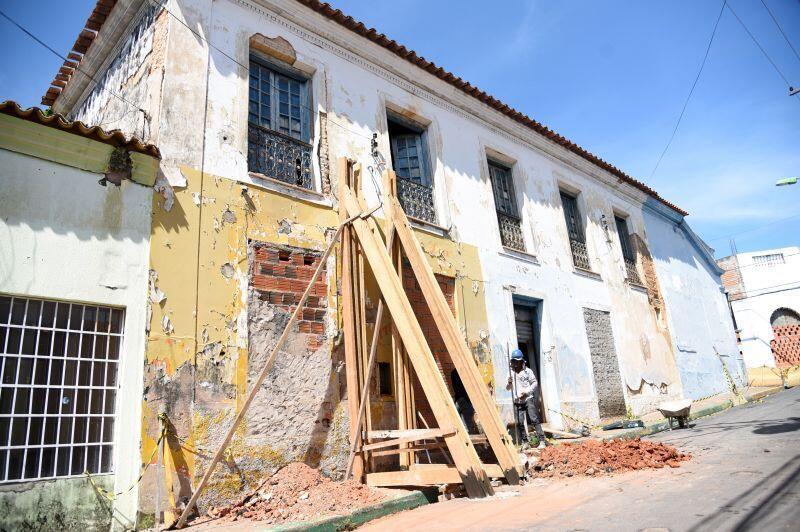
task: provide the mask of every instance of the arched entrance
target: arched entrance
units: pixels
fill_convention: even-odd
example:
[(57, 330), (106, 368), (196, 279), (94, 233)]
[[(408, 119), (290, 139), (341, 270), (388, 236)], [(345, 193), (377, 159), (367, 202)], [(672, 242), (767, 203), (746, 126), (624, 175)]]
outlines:
[(786, 307), (782, 307), (775, 310), (770, 317), (770, 321), (774, 335), (774, 340), (770, 342), (777, 367), (785, 367), (800, 364), (800, 313)]

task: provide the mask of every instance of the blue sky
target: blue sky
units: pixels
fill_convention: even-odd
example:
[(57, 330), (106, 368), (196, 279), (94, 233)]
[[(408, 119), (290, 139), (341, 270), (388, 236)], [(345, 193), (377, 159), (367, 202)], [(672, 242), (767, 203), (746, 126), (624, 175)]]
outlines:
[[(668, 140), (700, 64), (722, 2), (709, 0), (635, 1), (545, 1), (463, 0), (456, 2), (421, 0), (336, 0), (332, 5), (395, 39), (567, 137), (659, 191), (661, 195), (690, 212), (689, 224), (723, 256), (729, 253), (729, 235), (734, 235), (739, 252), (800, 244), (800, 186), (774, 187), (778, 178), (800, 176), (800, 97), (789, 98), (787, 86), (730, 12), (724, 12), (704, 70), (671, 147), (653, 176), (653, 169)], [(61, 61), (0, 18), (0, 45), (6, 52), (0, 76), (0, 99), (13, 99), (25, 105), (37, 105)], [(66, 54), (94, 5), (94, 0), (0, 1), (1, 8), (58, 51)], [(731, 5), (793, 86), (800, 86), (800, 63), (759, 0), (730, 0)], [(794, 46), (800, 52), (800, 0), (765, 0)]]

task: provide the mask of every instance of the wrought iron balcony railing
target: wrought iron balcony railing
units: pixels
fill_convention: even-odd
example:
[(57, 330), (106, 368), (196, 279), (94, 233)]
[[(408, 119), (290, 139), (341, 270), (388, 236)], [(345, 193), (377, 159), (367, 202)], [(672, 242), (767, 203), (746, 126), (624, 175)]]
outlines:
[(502, 245), (507, 248), (510, 248), (518, 251), (525, 252), (525, 245), (521, 227), (521, 220), (517, 217), (513, 216), (497, 211), (498, 222), (500, 231)]
[(288, 184), (308, 189), (313, 189), (312, 158), (312, 146), (288, 136), (262, 127), (252, 123), (248, 123), (248, 170)]
[(574, 239), (570, 239), (570, 244), (572, 252), (573, 262), (575, 267), (586, 270), (591, 270), (591, 264), (589, 260), (586, 243)]
[(419, 184), (404, 178), (397, 178), (398, 199), (407, 216), (428, 222), (434, 224), (436, 223), (436, 215), (434, 203), (433, 189), (432, 187)]
[(635, 261), (626, 258), (624, 261), (625, 262), (627, 278), (628, 281), (635, 284), (642, 285), (641, 279), (637, 270)]

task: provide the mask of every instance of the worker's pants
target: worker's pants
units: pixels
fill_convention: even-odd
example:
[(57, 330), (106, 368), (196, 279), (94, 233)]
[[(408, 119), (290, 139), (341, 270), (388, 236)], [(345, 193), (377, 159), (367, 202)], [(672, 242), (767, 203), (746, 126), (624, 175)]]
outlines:
[(461, 397), (455, 400), (455, 404), (457, 411), (463, 422), (468, 433), (472, 434), (477, 433), (474, 422), (474, 415), (475, 411), (469, 399)]
[(527, 442), (528, 438), (525, 429), (525, 416), (527, 415), (529, 420), (533, 424), (535, 432), (539, 441), (542, 442), (546, 441), (541, 422), (536, 395), (536, 393), (532, 393), (524, 402), (516, 404), (516, 427), (519, 442)]

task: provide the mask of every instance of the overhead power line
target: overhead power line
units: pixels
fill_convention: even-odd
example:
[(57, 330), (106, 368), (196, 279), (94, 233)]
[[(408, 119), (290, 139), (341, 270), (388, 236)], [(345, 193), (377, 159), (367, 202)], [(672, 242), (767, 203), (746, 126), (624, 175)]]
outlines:
[(776, 18), (768, 6), (765, 0), (761, 0), (762, 5), (763, 5), (769, 14), (784, 39), (792, 50), (799, 61), (800, 61), (800, 54), (791, 42)]
[(792, 216), (770, 222), (762, 225), (749, 228), (735, 233), (723, 235), (708, 239), (703, 239), (708, 242), (718, 240), (724, 238), (728, 238), (749, 232), (750, 232), (782, 222), (800, 217), (800, 213)]
[(788, 79), (783, 73), (772, 58), (769, 55), (753, 34), (744, 23), (742, 20), (729, 4), (726, 1), (726, 5), (728, 9), (734, 16), (765, 57), (790, 89), (792, 86)]
[[(0, 15), (36, 42), (56, 56), (64, 61), (68, 60), (67, 58), (58, 52), (30, 31), (9, 16), (4, 11), (0, 10)], [(147, 115), (146, 111), (137, 105), (131, 102), (122, 96), (113, 91), (107, 87), (102, 88), (123, 102), (131, 106), (135, 109)], [(77, 65), (74, 69), (86, 76), (90, 79), (95, 82), (95, 85), (100, 85), (100, 81), (82, 69)]]
[(675, 125), (668, 141), (650, 175), (651, 180), (674, 139), (687, 107), (702, 73), (705, 65), (720, 21), (725, 7), (727, 4), (727, 0), (723, 0), (722, 7), (721, 7), (706, 48), (704, 56), (699, 69), (690, 90), (684, 103), (682, 109)]

